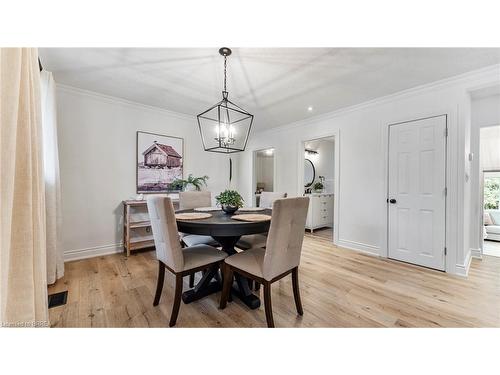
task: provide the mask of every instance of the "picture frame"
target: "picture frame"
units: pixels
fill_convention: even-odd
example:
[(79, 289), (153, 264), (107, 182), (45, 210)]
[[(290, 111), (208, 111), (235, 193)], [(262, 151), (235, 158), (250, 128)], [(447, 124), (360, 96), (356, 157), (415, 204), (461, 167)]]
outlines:
[(136, 131), (136, 194), (152, 194), (177, 192), (180, 190), (170, 185), (175, 179), (184, 179), (184, 139), (179, 137), (172, 136), (142, 131)]

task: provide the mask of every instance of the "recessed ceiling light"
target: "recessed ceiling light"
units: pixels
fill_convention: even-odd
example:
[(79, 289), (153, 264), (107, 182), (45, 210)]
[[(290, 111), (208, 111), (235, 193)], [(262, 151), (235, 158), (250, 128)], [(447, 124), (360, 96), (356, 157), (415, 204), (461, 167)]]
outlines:
[(307, 109), (309, 112), (313, 111), (313, 107), (311, 106), (310, 105)]

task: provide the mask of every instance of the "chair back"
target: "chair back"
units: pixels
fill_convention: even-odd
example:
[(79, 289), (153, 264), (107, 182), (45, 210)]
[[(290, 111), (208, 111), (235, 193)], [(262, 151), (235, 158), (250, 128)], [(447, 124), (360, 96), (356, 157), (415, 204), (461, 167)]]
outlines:
[(179, 272), (183, 271), (184, 264), (184, 260), (177, 227), (174, 208), (170, 197), (148, 197), (147, 203), (156, 250), (157, 259), (161, 261), (175, 272)]
[(259, 207), (272, 208), (273, 204), (273, 202), (277, 199), (285, 198), (287, 197), (287, 193), (275, 192), (262, 192), (260, 196), (260, 198)]
[(299, 265), (309, 202), (309, 197), (298, 197), (294, 198), (278, 199), (274, 201), (273, 206), (272, 218), (267, 240), (263, 264), (263, 275), (265, 279), (269, 281), (287, 271), (291, 270)]
[(180, 210), (197, 208), (202, 207), (208, 207), (212, 205), (211, 198), (211, 191), (188, 191), (184, 192), (179, 192), (179, 208)]

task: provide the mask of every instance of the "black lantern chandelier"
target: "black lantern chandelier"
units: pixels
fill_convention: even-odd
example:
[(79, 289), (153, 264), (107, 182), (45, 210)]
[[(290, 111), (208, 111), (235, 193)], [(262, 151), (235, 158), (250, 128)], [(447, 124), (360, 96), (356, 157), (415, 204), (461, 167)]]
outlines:
[(254, 116), (232, 102), (228, 98), (226, 83), (227, 57), (232, 53), (231, 49), (224, 47), (218, 51), (224, 58), (224, 88), (222, 92), (222, 100), (197, 116), (198, 123), (204, 148), (207, 151), (225, 153), (232, 153), (244, 151), (248, 139)]

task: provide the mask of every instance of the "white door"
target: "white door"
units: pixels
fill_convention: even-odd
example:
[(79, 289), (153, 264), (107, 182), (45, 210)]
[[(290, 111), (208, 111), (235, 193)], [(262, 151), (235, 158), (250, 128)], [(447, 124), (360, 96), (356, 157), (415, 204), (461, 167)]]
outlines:
[(390, 258), (441, 270), (445, 270), (445, 225), (446, 175), (446, 116), (432, 117), (389, 126), (389, 189), (388, 193), (389, 219), (389, 245), (388, 254)]

